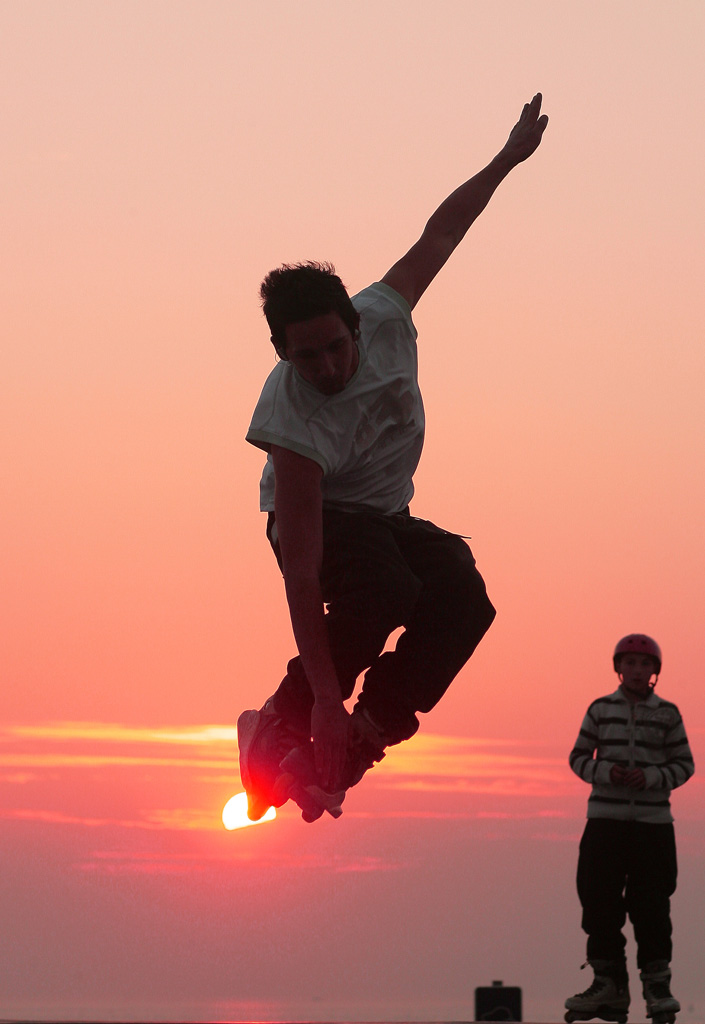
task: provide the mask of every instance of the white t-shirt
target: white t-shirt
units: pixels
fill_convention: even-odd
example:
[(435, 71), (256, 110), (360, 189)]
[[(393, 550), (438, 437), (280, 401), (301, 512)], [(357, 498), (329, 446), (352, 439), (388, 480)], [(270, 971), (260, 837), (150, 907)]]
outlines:
[[(360, 315), (359, 362), (356, 372), (341, 392), (327, 397), (302, 378), (289, 361), (279, 361), (267, 378), (245, 439), (269, 453), (273, 444), (293, 451), (315, 461), (323, 469), (322, 488), (323, 506), (354, 510), (366, 509), (392, 514), (406, 508), (413, 494), (412, 478), (423, 448), (425, 417), (417, 377), (416, 331), (407, 302), (389, 286), (377, 282), (351, 298)], [(269, 454), (260, 483), (260, 508), (265, 512), (274, 510), (274, 469)]]

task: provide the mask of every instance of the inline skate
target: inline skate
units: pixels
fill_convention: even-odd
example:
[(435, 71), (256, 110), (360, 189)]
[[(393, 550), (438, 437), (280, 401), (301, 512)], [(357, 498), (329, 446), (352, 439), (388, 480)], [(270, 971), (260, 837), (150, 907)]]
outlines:
[(591, 985), (583, 992), (568, 998), (565, 1002), (566, 1013), (564, 1018), (567, 1024), (578, 1021), (587, 1021), (595, 1018), (619, 1024), (626, 1024), (630, 1002), (628, 979), (625, 963), (620, 962), (601, 960), (588, 961), (594, 972), (594, 979)]
[(680, 1003), (673, 996), (670, 991), (671, 971), (667, 961), (655, 961), (645, 966), (640, 972), (644, 997), (646, 1004), (646, 1015), (656, 1024), (674, 1024), (677, 1013), (681, 1010)]

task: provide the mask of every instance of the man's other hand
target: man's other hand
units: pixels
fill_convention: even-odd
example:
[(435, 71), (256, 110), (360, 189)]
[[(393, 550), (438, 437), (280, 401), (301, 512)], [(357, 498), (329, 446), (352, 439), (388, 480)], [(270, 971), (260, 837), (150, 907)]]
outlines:
[(322, 703), (315, 701), (311, 716), (311, 731), (314, 747), (314, 758), (316, 770), (322, 786), (326, 791), (333, 792), (340, 786), (346, 761), (350, 723), (350, 716), (342, 702)]

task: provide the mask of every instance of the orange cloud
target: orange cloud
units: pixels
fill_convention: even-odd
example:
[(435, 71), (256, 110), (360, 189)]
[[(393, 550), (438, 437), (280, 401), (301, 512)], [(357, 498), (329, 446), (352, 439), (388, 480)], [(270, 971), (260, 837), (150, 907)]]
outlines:
[(484, 740), (424, 734), (416, 737), (409, 743), (392, 748), (370, 776), (381, 786), (398, 790), (413, 790), (421, 792), (480, 793), (513, 796), (545, 796), (567, 792), (572, 781), (565, 759), (547, 757), (536, 752), (515, 753), (516, 744), (501, 740)]
[[(209, 725), (178, 728), (126, 727), (118, 724), (83, 722), (56, 722), (37, 725), (17, 725), (0, 730), (0, 765), (15, 768), (130, 766), (224, 770), (231, 779), (237, 748), (236, 730), (232, 727)], [(532, 752), (516, 753), (516, 744), (503, 740), (491, 740), (421, 734), (408, 743), (395, 746), (369, 777), (388, 788), (455, 792), (494, 791), (508, 787), (514, 791), (548, 791), (568, 778), (565, 758), (551, 758)], [(175, 749), (166, 757), (160, 750), (166, 745)]]
[(76, 740), (82, 741), (97, 740), (103, 743), (164, 743), (178, 745), (200, 745), (208, 743), (233, 745), (237, 743), (236, 727), (227, 726), (207, 725), (179, 728), (128, 727), (118, 724), (89, 722), (65, 721), (28, 725), (18, 725), (3, 728), (0, 732), (11, 738), (67, 741)]
[[(224, 829), (220, 816), (224, 803), (240, 788), (236, 768), (237, 741), (235, 728), (214, 724), (186, 727), (131, 727), (110, 723), (68, 721), (8, 726), (0, 730), (0, 786), (14, 786), (15, 800), (6, 799), (4, 816), (94, 827), (106, 824), (149, 830), (215, 832)], [(545, 749), (506, 741), (424, 734), (390, 749), (385, 759), (366, 777), (363, 787), (368, 791), (459, 796), (534, 797), (548, 799), (574, 792), (575, 783), (563, 758), (546, 757)], [(411, 807), (393, 809), (394, 816), (451, 817), (441, 809), (427, 810)], [(460, 808), (458, 817), (476, 816), (476, 810)], [(367, 815), (375, 812), (348, 808), (348, 815)], [(16, 796), (26, 792), (19, 807)], [(389, 814), (389, 809), (378, 809), (377, 814)]]

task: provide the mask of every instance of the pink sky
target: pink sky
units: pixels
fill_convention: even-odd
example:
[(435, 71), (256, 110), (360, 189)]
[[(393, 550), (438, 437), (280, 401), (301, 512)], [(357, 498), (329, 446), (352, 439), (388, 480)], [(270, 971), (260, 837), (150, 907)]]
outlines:
[[(615, 687), (609, 656), (618, 636), (636, 629), (656, 635), (666, 655), (659, 691), (680, 704), (698, 765), (705, 747), (702, 664), (705, 486), (703, 261), (705, 150), (705, 9), (700, 2), (355, 2), (41, 2), (2, 6), (3, 313), (7, 339), (0, 403), (5, 548), (0, 769), (2, 955), (1, 1014), (14, 1017), (446, 1020), (471, 1017), (474, 987), (498, 978), (523, 987), (526, 1019), (560, 1020), (563, 999), (582, 986), (583, 941), (573, 881), (587, 790), (567, 769), (566, 758), (589, 700)], [(435, 205), (501, 147), (525, 100), (540, 89), (551, 121), (540, 151), (510, 177), (415, 311), (428, 430), (413, 512), (468, 535), (499, 615), (487, 638), (414, 742), (397, 750), (348, 799), (343, 819), (305, 826), (289, 807), (263, 826), (227, 833), (219, 822), (223, 803), (239, 789), (233, 728), (240, 709), (258, 706), (277, 684), (293, 646), (283, 592), (256, 507), (261, 455), (242, 440), (273, 355), (256, 298), (261, 277), (283, 260), (331, 259), (352, 292), (379, 278), (416, 238)], [(676, 991), (683, 1004), (682, 1023), (702, 1019), (705, 819), (698, 775), (674, 797), (681, 870), (674, 906)]]

